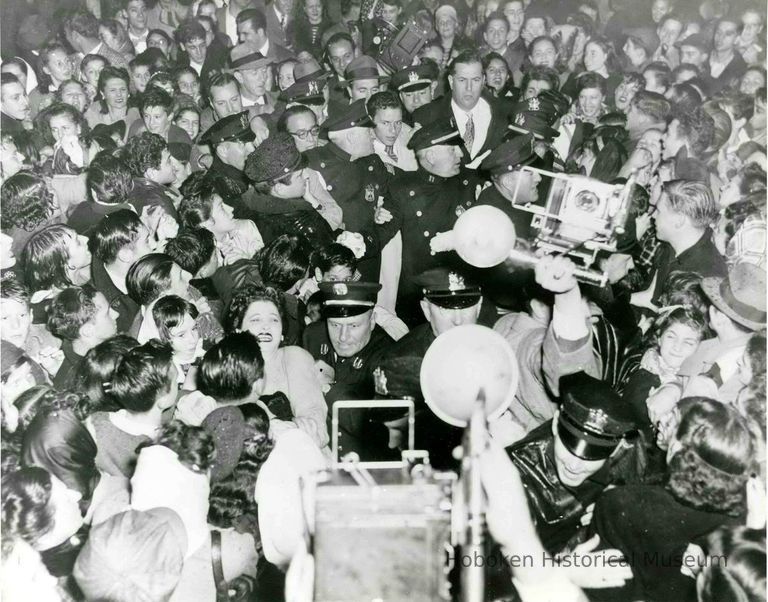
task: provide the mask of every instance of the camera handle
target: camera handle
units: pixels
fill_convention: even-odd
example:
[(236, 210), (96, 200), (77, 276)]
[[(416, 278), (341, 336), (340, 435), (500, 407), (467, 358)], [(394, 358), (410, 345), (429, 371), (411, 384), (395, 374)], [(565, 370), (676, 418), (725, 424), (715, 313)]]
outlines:
[[(609, 277), (604, 273), (578, 267), (574, 269), (574, 275), (577, 280), (600, 287), (606, 286)], [(516, 263), (534, 265), (538, 262), (540, 258), (528, 252), (514, 249), (509, 252), (508, 259)]]

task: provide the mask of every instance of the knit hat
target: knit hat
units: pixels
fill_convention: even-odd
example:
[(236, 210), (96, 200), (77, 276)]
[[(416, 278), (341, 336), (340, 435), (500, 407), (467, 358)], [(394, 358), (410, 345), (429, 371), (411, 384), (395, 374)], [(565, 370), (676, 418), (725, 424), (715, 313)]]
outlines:
[(157, 508), (145, 511), (130, 510), (114, 516), (93, 528), (75, 563), (73, 574), (87, 600), (134, 600), (138, 602), (156, 602), (168, 600), (176, 587), (182, 571), (186, 546), (186, 535), (182, 521), (174, 511), (167, 508)]
[(271, 183), (297, 170), (303, 169), (306, 163), (304, 156), (298, 151), (289, 133), (281, 132), (266, 139), (259, 147), (256, 152), (250, 154), (247, 158), (245, 163), (244, 172), (249, 179), (256, 183), (263, 182)]
[(216, 454), (211, 471), (211, 482), (222, 480), (233, 472), (239, 461), (243, 447), (243, 443), (246, 438), (246, 427), (241, 409), (233, 406), (225, 406), (214, 410), (203, 420), (201, 427), (213, 436)]

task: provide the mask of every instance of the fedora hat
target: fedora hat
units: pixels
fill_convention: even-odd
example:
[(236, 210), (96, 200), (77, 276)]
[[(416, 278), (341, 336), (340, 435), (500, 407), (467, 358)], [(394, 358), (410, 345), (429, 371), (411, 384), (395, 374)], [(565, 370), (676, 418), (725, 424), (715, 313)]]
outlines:
[(296, 83), (300, 83), (330, 78), (330, 74), (323, 70), (319, 63), (313, 58), (311, 58), (305, 61), (301, 61), (294, 65), (294, 78)]
[(727, 278), (711, 277), (702, 279), (702, 289), (715, 307), (735, 322), (752, 330), (757, 331), (764, 330), (766, 323), (766, 277), (765, 270), (753, 264), (742, 262), (735, 265), (729, 270)]

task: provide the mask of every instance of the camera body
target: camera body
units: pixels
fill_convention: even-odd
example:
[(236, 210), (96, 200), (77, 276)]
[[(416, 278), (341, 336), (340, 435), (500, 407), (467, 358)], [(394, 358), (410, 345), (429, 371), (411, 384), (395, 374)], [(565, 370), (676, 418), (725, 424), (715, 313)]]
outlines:
[[(631, 203), (632, 177), (623, 185), (608, 184), (585, 176), (557, 173), (530, 167), (522, 167), (521, 171), (531, 172), (541, 177), (542, 182), (549, 182), (549, 189), (544, 206), (530, 202), (519, 204), (515, 202), (519, 192), (519, 186), (515, 189), (512, 202), (515, 207), (533, 213), (532, 227), (536, 234), (534, 240), (530, 241), (532, 249), (549, 254), (566, 254), (588, 269), (595, 263), (599, 252), (616, 252), (618, 236), (623, 234)], [(528, 179), (520, 178), (518, 183)]]

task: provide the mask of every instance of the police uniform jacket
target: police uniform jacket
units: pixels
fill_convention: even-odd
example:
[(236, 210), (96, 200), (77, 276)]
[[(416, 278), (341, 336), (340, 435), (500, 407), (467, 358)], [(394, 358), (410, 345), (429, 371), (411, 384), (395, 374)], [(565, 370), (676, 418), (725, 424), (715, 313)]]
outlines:
[(378, 281), (380, 265), (380, 250), (383, 245), (379, 242), (379, 232), (374, 220), (378, 199), (388, 197), (388, 185), (391, 175), (386, 166), (375, 153), (352, 161), (350, 155), (330, 141), (327, 145), (310, 150), (305, 153), (310, 167), (320, 173), (326, 185), (326, 189), (343, 211), (343, 226), (345, 230), (362, 234), (366, 247), (365, 257), (359, 264), (358, 268), (365, 280)]
[[(451, 178), (444, 178), (431, 174), (420, 167), (416, 172), (404, 172), (393, 179), (390, 187), (389, 202), (385, 202), (385, 206), (392, 214), (393, 220), (379, 226), (381, 245), (386, 244), (399, 230), (402, 235), (402, 263), (398, 299), (407, 305), (417, 304), (421, 294), (412, 282), (415, 276), (428, 269), (442, 265), (454, 265), (463, 263), (454, 252), (432, 253), (429, 243), (435, 234), (450, 231), (460, 215), (475, 204), (475, 192), (478, 179), (474, 173), (460, 174)], [(398, 310), (398, 315), (411, 325), (404, 315)], [(420, 315), (417, 306), (412, 313)]]
[[(334, 401), (345, 398), (372, 399), (375, 391), (373, 372), (383, 354), (390, 349), (394, 341), (380, 326), (375, 326), (371, 334), (370, 342), (359, 352), (351, 357), (339, 357), (332, 346), (327, 329), (327, 323), (323, 320), (306, 326), (303, 337), (303, 347), (312, 355), (315, 360), (322, 360), (335, 370), (335, 382), (331, 389), (326, 395), (326, 399), (330, 404)], [(337, 392), (343, 396), (338, 397)]]
[[(438, 418), (425, 403), (420, 386), (420, 372), (423, 359), (430, 346), (436, 338), (429, 323), (418, 325), (396, 343), (382, 359), (381, 364), (388, 380), (396, 380), (397, 384), (389, 382), (393, 398), (409, 397), (413, 399), (415, 404), (415, 448), (428, 451), (431, 464), (438, 469), (454, 469), (458, 466), (452, 454), (454, 448), (461, 444), (464, 429), (447, 424)], [(398, 373), (394, 374), (386, 368), (388, 361), (398, 358), (410, 358), (414, 361), (398, 363)]]
[(557, 474), (554, 452), (554, 436), (552, 432), (552, 422), (548, 421), (535, 429), (523, 439), (507, 448), (508, 455), (520, 473), (536, 528), (544, 546), (548, 552), (554, 554), (560, 552), (567, 546), (579, 543), (580, 535), (584, 534), (580, 520), (589, 505), (593, 503), (610, 483), (608, 474), (610, 461), (606, 463), (599, 471), (584, 481), (579, 487), (573, 488), (565, 486), (560, 480)]

